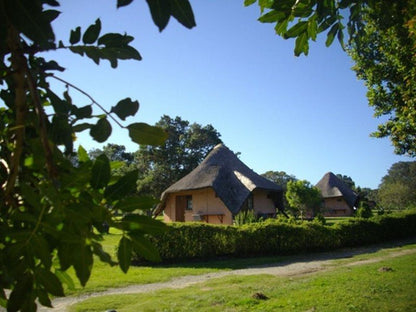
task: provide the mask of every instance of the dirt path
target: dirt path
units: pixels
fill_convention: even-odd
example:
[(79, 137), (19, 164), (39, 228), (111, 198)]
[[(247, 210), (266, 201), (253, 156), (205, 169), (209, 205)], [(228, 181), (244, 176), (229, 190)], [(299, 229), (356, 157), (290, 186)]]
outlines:
[[(203, 274), (204, 275), (193, 275), (180, 277), (167, 282), (147, 284), (133, 285), (121, 288), (115, 288), (100, 292), (72, 297), (56, 298), (53, 302), (54, 309), (39, 306), (38, 311), (48, 312), (59, 311), (64, 311), (70, 306), (74, 304), (90, 298), (109, 295), (120, 294), (145, 293), (167, 288), (171, 288), (175, 289), (182, 288), (195, 284), (200, 283), (216, 278), (233, 275), (252, 275), (267, 274), (279, 276), (298, 276), (323, 271), (330, 270), (340, 266), (339, 264), (335, 265), (335, 260), (350, 258), (356, 255), (375, 252), (383, 248), (379, 246), (362, 248), (315, 254), (301, 257), (291, 257), (290, 261), (242, 269)], [(366, 260), (347, 262), (341, 266), (352, 266), (374, 263), (390, 258), (398, 257), (404, 255), (416, 253), (416, 249), (408, 249), (406, 250), (392, 250), (386, 255)]]

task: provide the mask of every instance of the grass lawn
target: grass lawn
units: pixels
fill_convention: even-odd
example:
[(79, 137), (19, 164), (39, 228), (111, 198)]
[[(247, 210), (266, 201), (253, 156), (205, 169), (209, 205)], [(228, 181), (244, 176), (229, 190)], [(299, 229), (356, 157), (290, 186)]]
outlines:
[[(87, 300), (71, 307), (71, 311), (105, 311), (109, 309), (114, 309), (118, 312), (141, 311), (292, 311), (401, 311), (416, 311), (416, 273), (415, 268), (416, 254), (406, 255), (381, 261), (376, 263), (352, 266), (345, 266), (346, 263), (356, 261), (360, 259), (370, 259), (385, 254), (384, 250), (371, 254), (361, 255), (348, 259), (339, 260), (339, 266), (334, 270), (295, 277), (278, 277), (269, 275), (245, 276), (231, 276), (213, 280), (182, 289), (156, 291), (148, 294), (123, 295), (99, 297)], [(254, 293), (261, 293), (268, 297), (267, 301), (253, 298)], [(380, 271), (380, 267), (390, 267), (392, 271)], [(414, 244), (408, 248), (416, 248)]]
[(355, 217), (325, 217), (326, 221), (326, 225), (334, 225), (338, 223), (347, 221), (354, 218)]
[[(136, 284), (145, 284), (150, 283), (163, 282), (186, 275), (197, 275), (224, 270), (228, 270), (244, 268), (249, 266), (272, 263), (281, 261), (284, 257), (273, 257), (253, 258), (233, 260), (220, 260), (205, 262), (201, 261), (170, 265), (138, 266), (131, 266), (127, 274), (123, 273), (118, 266), (111, 267), (107, 264), (102, 262), (96, 257), (94, 257), (94, 263), (91, 276), (86, 286), (82, 288), (76, 277), (75, 272), (72, 267), (67, 271), (73, 280), (75, 285), (74, 289), (65, 289), (66, 296), (74, 296), (87, 293), (103, 291), (109, 288), (121, 287)], [(104, 250), (110, 253), (116, 260), (115, 251), (122, 234), (111, 228), (110, 234), (104, 236), (104, 240), (102, 243)]]

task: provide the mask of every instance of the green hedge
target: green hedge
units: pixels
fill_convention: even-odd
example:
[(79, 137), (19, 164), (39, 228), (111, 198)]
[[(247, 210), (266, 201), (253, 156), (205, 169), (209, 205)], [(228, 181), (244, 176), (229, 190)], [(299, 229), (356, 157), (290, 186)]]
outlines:
[[(378, 216), (368, 219), (361, 219), (355, 218), (329, 226), (313, 222), (286, 222), (270, 219), (264, 222), (248, 224), (240, 226), (229, 226), (211, 225), (203, 223), (177, 223), (169, 224), (168, 230), (164, 233), (155, 237), (151, 237), (151, 241), (155, 244), (163, 261), (168, 262), (181, 261), (191, 259), (206, 259), (224, 256), (244, 257), (249, 256), (258, 256), (292, 254), (313, 251), (333, 250), (337, 248), (363, 245), (401, 238), (416, 236), (416, 211)], [(141, 261), (140, 256), (135, 255), (133, 260)]]

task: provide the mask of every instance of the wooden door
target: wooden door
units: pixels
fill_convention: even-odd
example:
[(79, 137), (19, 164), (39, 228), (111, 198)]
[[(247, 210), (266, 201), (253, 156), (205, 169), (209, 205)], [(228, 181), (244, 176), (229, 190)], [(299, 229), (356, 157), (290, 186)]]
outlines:
[(176, 196), (175, 215), (175, 221), (180, 222), (184, 222), (185, 220), (185, 212), (187, 200), (186, 202), (186, 196)]

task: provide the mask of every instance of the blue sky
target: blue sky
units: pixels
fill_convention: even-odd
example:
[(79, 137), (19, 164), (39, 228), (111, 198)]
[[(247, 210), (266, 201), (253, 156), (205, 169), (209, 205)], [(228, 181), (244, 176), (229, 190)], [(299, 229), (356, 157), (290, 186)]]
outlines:
[[(140, 102), (140, 109), (137, 115), (123, 123), (139, 122), (156, 123), (165, 114), (201, 124), (212, 124), (219, 132), (224, 143), (235, 152), (241, 152), (240, 159), (259, 174), (269, 170), (283, 171), (315, 184), (328, 171), (349, 175), (359, 186), (376, 188), (393, 163), (410, 158), (395, 155), (389, 140), (368, 137), (380, 121), (374, 118), (372, 109), (368, 107), (364, 83), (357, 80), (351, 68), (353, 63), (336, 42), (329, 49), (324, 46), (325, 37), (312, 44), (308, 56), (294, 57), (292, 40), (286, 41), (275, 35), (272, 24), (262, 24), (257, 21), (260, 13), (257, 6), (243, 7), (243, 0), (232, 0), (191, 1), (198, 26), (189, 31), (172, 19), (166, 29), (161, 34), (153, 23), (145, 1), (136, 0), (132, 5), (116, 10), (116, 1), (89, 0), (62, 1), (61, 15), (54, 24), (56, 36), (67, 44), (70, 30), (80, 25), (84, 31), (99, 16), (103, 26), (102, 34), (109, 32), (126, 32), (135, 37), (133, 44), (142, 55), (143, 61), (123, 61), (115, 71), (105, 62), (98, 66), (88, 59), (62, 50), (47, 55), (68, 69), (59, 76), (88, 92), (94, 99), (108, 109), (123, 98), (130, 97)], [(130, 142), (127, 131), (113, 126), (113, 134), (107, 142), (125, 145), (131, 151), (137, 150), (138, 146)], [(103, 145), (90, 140), (87, 135), (81, 135), (77, 141), (88, 150)], [(89, 104), (88, 100), (71, 90), (71, 95), (79, 105)], [(63, 86), (53, 82), (54, 87), (63, 90)]]

